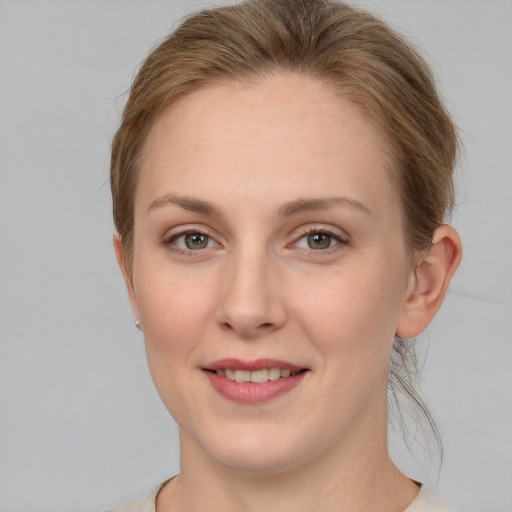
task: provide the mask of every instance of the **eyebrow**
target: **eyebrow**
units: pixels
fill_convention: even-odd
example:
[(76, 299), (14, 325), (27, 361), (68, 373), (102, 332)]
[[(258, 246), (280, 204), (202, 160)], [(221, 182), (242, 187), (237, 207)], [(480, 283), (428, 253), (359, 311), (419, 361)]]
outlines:
[(285, 204), (279, 210), (280, 215), (285, 216), (290, 216), (303, 211), (319, 211), (328, 209), (334, 206), (340, 206), (358, 210), (368, 215), (371, 215), (371, 211), (364, 204), (357, 200), (346, 197), (328, 197), (326, 198), (300, 198)]
[(180, 196), (173, 194), (168, 194), (155, 199), (149, 206), (147, 211), (149, 211), (161, 207), (172, 205), (178, 206), (186, 210), (207, 215), (210, 214), (220, 216), (220, 211), (209, 202), (188, 196)]
[[(284, 204), (279, 210), (279, 215), (287, 217), (305, 211), (319, 211), (328, 209), (337, 206), (359, 210), (367, 215), (371, 215), (371, 211), (361, 202), (351, 198), (345, 197), (328, 197), (326, 198), (300, 198)], [(158, 208), (171, 205), (175, 205), (189, 211), (207, 215), (212, 214), (216, 216), (221, 216), (220, 210), (210, 203), (190, 196), (179, 196), (175, 194), (168, 194), (155, 199), (148, 208), (148, 211)]]

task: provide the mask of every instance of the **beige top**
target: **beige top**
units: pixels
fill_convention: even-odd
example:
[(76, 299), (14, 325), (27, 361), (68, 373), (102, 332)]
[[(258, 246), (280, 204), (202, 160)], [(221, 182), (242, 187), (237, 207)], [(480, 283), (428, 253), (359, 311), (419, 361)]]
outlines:
[[(456, 512), (438, 498), (424, 486), (422, 486), (418, 495), (413, 502), (404, 512)], [(157, 494), (166, 482), (164, 482), (144, 497), (139, 499), (133, 500), (126, 503), (107, 512), (155, 512), (155, 502)]]

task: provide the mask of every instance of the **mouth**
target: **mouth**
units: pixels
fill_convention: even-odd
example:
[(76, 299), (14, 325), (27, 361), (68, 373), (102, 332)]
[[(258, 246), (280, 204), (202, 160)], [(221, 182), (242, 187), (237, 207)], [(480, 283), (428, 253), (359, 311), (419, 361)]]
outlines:
[(217, 375), (226, 379), (240, 383), (244, 383), (248, 382), (255, 383), (264, 383), (270, 381), (276, 381), (280, 379), (292, 377), (307, 370), (303, 369), (299, 370), (293, 370), (289, 368), (282, 369), (275, 367), (267, 368), (255, 370), (236, 369), (228, 368), (220, 368), (214, 371)]
[(309, 368), (302, 368), (294, 364), (278, 360), (262, 359), (255, 361), (244, 361), (236, 359), (225, 359), (214, 362), (203, 369), (213, 388), (225, 398), (235, 402), (254, 403), (259, 403), (268, 401), (294, 389), (302, 381), (305, 374), (309, 372)]

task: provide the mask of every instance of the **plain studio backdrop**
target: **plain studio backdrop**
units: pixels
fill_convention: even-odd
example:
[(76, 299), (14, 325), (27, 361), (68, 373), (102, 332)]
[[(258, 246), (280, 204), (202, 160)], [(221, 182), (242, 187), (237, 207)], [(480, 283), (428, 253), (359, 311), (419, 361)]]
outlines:
[[(135, 327), (111, 245), (112, 226), (108, 182), (109, 147), (135, 69), (157, 39), (163, 37), (186, 13), (211, 4), (197, 1), (83, 0), (0, 0), (0, 489), (0, 512), (96, 512), (142, 493), (178, 471), (178, 439), (176, 426), (158, 399), (147, 370), (141, 334)], [(394, 457), (410, 475), (422, 480), (461, 512), (509, 512), (512, 508), (512, 416), (510, 396), (512, 385), (512, 2), (508, 0), (374, 0), (363, 4), (392, 22), (422, 48), (439, 79), (449, 107), (460, 129), (465, 149), (457, 175), (459, 205), (453, 220), (464, 242), (464, 259), (442, 310), (419, 343), (428, 354), (422, 389), (441, 428), (446, 453), (441, 471), (419, 455), (412, 458), (396, 435), (391, 435)]]

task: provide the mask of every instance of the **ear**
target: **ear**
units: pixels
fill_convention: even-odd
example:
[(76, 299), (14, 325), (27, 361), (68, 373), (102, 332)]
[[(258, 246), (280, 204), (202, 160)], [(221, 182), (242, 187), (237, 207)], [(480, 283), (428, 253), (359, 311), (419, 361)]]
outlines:
[(134, 292), (132, 271), (127, 266), (123, 247), (120, 235), (116, 232), (114, 232), (113, 239), (113, 244), (117, 262), (123, 276), (127, 290), (128, 295), (133, 313), (136, 319), (140, 318), (139, 310), (137, 300)]
[(460, 239), (454, 228), (442, 224), (434, 233), (431, 247), (418, 257), (411, 273), (405, 302), (396, 329), (396, 335), (405, 338), (414, 338), (424, 330), (430, 322), (443, 302), (449, 283), (461, 260), (462, 250)]

